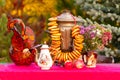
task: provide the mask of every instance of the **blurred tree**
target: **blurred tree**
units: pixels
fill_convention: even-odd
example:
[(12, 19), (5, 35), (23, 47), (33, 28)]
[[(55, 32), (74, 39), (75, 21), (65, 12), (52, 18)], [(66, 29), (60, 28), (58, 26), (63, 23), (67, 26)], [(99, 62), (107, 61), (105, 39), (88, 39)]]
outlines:
[(76, 3), (78, 7), (76, 8), (78, 8), (77, 13), (77, 15), (80, 15), (84, 17), (85, 18), (89, 18), (93, 21), (95, 21), (99, 23), (109, 24), (113, 26), (119, 27), (120, 25), (120, 0), (76, 0)]
[(11, 35), (7, 35), (5, 34), (7, 30), (6, 23), (7, 25), (7, 19), (6, 15), (7, 16), (14, 18), (21, 18), (27, 26), (29, 26), (34, 30), (36, 38), (36, 44), (39, 44), (44, 42), (42, 41), (47, 41), (48, 39), (48, 35), (45, 33), (43, 32), (45, 31), (47, 27), (46, 23), (48, 18), (51, 16), (56, 16), (58, 13), (55, 8), (56, 2), (57, 4), (56, 0), (0, 0), (0, 32), (1, 30), (0, 36), (3, 36), (1, 37), (0, 38), (0, 43), (1, 41), (0, 50), (0, 58), (3, 59), (3, 58), (7, 60), (5, 61), (9, 61), (6, 59), (10, 59), (5, 57), (8, 56), (9, 58), (8, 53), (10, 45)]
[[(10, 61), (8, 54), (9, 48), (8, 44), (9, 46), (10, 44), (10, 38), (11, 34), (7, 35), (7, 31), (6, 33), (7, 29), (7, 24), (6, 26), (7, 22), (7, 17), (5, 13), (0, 13), (0, 37), (1, 35), (0, 40), (0, 44), (1, 42), (0, 47), (0, 62), (6, 62)], [(6, 4), (5, 0), (0, 0), (0, 12), (2, 12), (1, 6), (2, 7)]]
[(64, 10), (69, 10), (72, 14), (76, 15), (76, 9), (75, 0), (59, 0), (57, 1), (56, 10), (60, 13)]
[(4, 4), (6, 5), (2, 7), (2, 12), (4, 12), (8, 15), (14, 18), (21, 18), (27, 26), (29, 26), (34, 30), (37, 37), (36, 38), (36, 44), (43, 42), (44, 40), (48, 40), (46, 36), (48, 36), (48, 35), (43, 33), (44, 31), (47, 27), (46, 28), (47, 24), (46, 26), (47, 19), (51, 16), (56, 16), (58, 13), (55, 8), (55, 6), (57, 2), (56, 0), (6, 0), (6, 1), (4, 0), (6, 4)]
[(0, 17), (0, 37), (1, 35), (0, 40), (0, 44), (1, 42), (0, 47), (0, 62), (6, 62), (10, 61), (8, 54), (9, 54), (9, 50), (11, 39), (11, 34), (7, 35), (7, 24), (6, 26), (7, 22), (7, 17), (5, 13), (3, 13)]
[(79, 17), (83, 20), (83, 25), (87, 26), (87, 25), (91, 24), (95, 24), (93, 23), (96, 22), (101, 25), (107, 28), (111, 29), (113, 36), (113, 38), (110, 45), (109, 43), (109, 46), (105, 46), (107, 47), (101, 52), (99, 52), (107, 56), (111, 56), (115, 57), (116, 61), (119, 62), (120, 62), (120, 44), (119, 46), (120, 42), (120, 27), (119, 29), (120, 25), (120, 0), (74, 0), (76, 1), (77, 9), (76, 14), (81, 16), (83, 17)]

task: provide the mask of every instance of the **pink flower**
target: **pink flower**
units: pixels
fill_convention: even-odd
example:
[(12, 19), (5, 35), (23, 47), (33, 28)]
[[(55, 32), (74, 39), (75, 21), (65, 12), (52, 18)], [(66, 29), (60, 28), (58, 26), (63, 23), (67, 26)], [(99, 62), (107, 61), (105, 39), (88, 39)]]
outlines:
[(108, 36), (108, 40), (111, 40), (112, 38), (112, 34), (109, 32), (107, 32), (104, 34)]
[(80, 28), (80, 34), (85, 34), (85, 28), (86, 27), (82, 26)]
[(108, 44), (108, 40), (109, 42), (112, 38), (112, 36), (110, 32), (104, 32), (102, 36), (102, 42), (105, 46), (106, 45)]
[(91, 39), (95, 37), (96, 35), (96, 33), (94, 32), (90, 32), (90, 37)]

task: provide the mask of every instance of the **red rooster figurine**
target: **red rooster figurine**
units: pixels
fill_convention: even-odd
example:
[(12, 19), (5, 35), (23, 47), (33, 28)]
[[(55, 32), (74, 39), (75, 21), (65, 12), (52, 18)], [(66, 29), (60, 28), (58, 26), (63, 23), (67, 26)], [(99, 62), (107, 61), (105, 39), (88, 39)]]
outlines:
[[(11, 45), (9, 55), (10, 53), (10, 57), (15, 64), (18, 65), (30, 65), (33, 61), (34, 63), (35, 55), (37, 52), (37, 50), (33, 47), (34, 45), (35, 40), (35, 36), (34, 33), (30, 27), (26, 27), (21, 19), (13, 19), (8, 21), (8, 26), (7, 26), (9, 31), (12, 30), (14, 34), (13, 35), (11, 39)], [(20, 33), (15, 26), (17, 24), (19, 24), (22, 28), (21, 30), (23, 31)]]

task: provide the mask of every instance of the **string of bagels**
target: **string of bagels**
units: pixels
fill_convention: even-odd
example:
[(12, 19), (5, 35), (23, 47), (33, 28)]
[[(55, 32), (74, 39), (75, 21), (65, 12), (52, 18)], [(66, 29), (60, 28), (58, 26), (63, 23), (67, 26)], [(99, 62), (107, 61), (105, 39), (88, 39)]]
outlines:
[(74, 47), (72, 51), (65, 52), (61, 50), (61, 34), (59, 26), (58, 28), (57, 17), (52, 17), (48, 19), (49, 21), (48, 25), (48, 29), (50, 32), (51, 42), (50, 49), (49, 47), (50, 52), (53, 57), (54, 62), (56, 60), (61, 63), (61, 62), (72, 61), (76, 60), (77, 59), (81, 57), (79, 56), (83, 56), (81, 54), (83, 47), (83, 42), (84, 38), (83, 35), (80, 34), (80, 26), (78, 25), (76, 25), (76, 21), (75, 20), (75, 25), (72, 27), (71, 32), (72, 36), (71, 34), (73, 41), (73, 45)]

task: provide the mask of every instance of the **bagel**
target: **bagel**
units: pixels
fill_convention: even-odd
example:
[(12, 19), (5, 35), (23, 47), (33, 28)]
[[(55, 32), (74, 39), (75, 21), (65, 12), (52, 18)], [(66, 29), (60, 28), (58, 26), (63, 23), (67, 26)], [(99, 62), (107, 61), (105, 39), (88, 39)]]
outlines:
[(49, 29), (49, 30), (57, 28), (59, 26), (51, 26), (47, 28)]
[(51, 44), (56, 45), (60, 45), (62, 43), (59, 41), (54, 41), (56, 42), (52, 42)]
[(76, 35), (75, 38), (76, 39), (84, 39), (84, 36), (79, 34), (80, 35)]
[(76, 53), (81, 55), (81, 53), (79, 51), (75, 50)]
[(74, 51), (71, 52), (77, 57), (79, 57), (79, 54), (78, 54)]
[(72, 37), (76, 37), (74, 36), (81, 34), (78, 32), (74, 32), (73, 34), (72, 32)]
[(71, 59), (74, 60), (74, 57), (70, 54), (73, 54), (71, 52), (68, 54)]
[(78, 52), (82, 51), (83, 47), (83, 45), (78, 45), (80, 46), (74, 46), (76, 50), (80, 51)]
[(64, 57), (62, 56), (64, 56), (62, 52), (61, 51), (61, 55), (58, 60), (60, 62), (62, 62)]
[(55, 33), (57, 34), (53, 34), (50, 36), (61, 36), (61, 33)]
[(80, 56), (78, 57), (82, 56), (80, 51), (76, 50), (75, 49), (76, 54)]
[(53, 28), (53, 29), (50, 30), (52, 31), (59, 31), (61, 29), (57, 28)]
[(65, 58), (65, 63), (68, 59), (68, 52), (64, 55), (66, 55)]
[(64, 61), (65, 59), (65, 53), (63, 51), (62, 54), (63, 55), (61, 60)]
[(78, 28), (79, 30), (79, 25), (74, 25), (76, 26), (72, 27), (72, 32), (73, 30)]
[(50, 54), (54, 55), (60, 51), (60, 49), (52, 49), (50, 52)]
[(75, 59), (79, 58), (72, 52), (71, 53), (71, 54), (74, 58)]
[(61, 41), (58, 41), (52, 40), (53, 41), (50, 43), (55, 44), (61, 43)]
[(81, 31), (79, 30), (81, 29), (77, 28), (73, 30), (72, 33), (79, 32)]
[(51, 45), (51, 47), (55, 49), (55, 48), (59, 48), (61, 46), (59, 45)]
[(83, 39), (74, 39), (74, 41), (73, 39), (74, 43), (81, 43), (85, 40)]
[[(60, 44), (51, 44), (51, 47), (53, 47), (53, 49), (61, 47), (60, 46)], [(54, 45), (55, 45), (55, 46), (54, 47)]]
[(57, 53), (57, 51), (55, 50), (53, 50), (49, 53), (53, 55)]
[(51, 37), (52, 40), (60, 40), (62, 39), (58, 36), (59, 37)]
[(74, 43), (75, 46), (80, 47), (81, 47), (82, 43)]
[(60, 38), (60, 36), (56, 35), (51, 35), (51, 38)]
[(57, 17), (52, 17), (47, 20), (51, 21), (56, 21), (57, 19)]
[(63, 62), (67, 61), (66, 60), (66, 54), (68, 53), (64, 52), (66, 53), (62, 53), (64, 54), (63, 58)]
[(67, 56), (69, 61), (72, 61), (71, 56), (70, 58), (69, 53), (68, 51)]
[(59, 60), (59, 59), (61, 55), (61, 51), (57, 53), (54, 57), (55, 60)]
[(51, 35), (51, 38), (60, 38), (60, 36), (56, 35)]
[(59, 33), (59, 31), (50, 31), (50, 34), (55, 34)]
[(55, 22), (57, 21), (52, 21), (54, 22), (50, 22), (49, 21), (48, 26), (55, 26), (59, 25)]
[(52, 40), (51, 43), (61, 43), (61, 41)]

